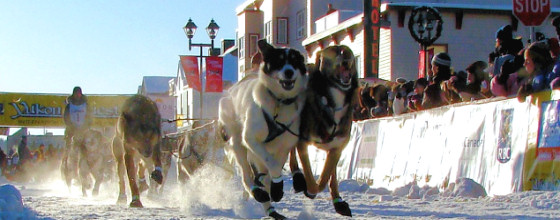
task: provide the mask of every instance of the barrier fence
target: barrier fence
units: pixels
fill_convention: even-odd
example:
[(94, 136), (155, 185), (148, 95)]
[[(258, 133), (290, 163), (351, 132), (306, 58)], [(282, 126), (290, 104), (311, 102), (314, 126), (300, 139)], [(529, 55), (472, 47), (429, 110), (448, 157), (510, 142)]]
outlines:
[[(397, 116), (366, 120), (353, 123), (351, 134), (352, 138), (345, 149), (337, 167), (338, 177), (344, 179), (350, 178), (365, 181), (373, 187), (382, 187), (392, 190), (414, 181), (420, 186), (426, 185), (443, 188), (460, 177), (470, 178), (482, 185), (489, 195), (502, 195), (525, 190), (555, 189), (560, 175), (560, 163), (555, 160), (559, 145), (560, 137), (558, 100), (560, 96), (560, 91), (541, 93), (528, 98), (526, 102), (520, 102), (515, 98), (508, 99), (498, 98), (451, 105), (429, 110), (410, 113)], [(320, 172), (326, 156), (325, 152), (316, 150), (312, 146), (309, 151), (314, 173)]]

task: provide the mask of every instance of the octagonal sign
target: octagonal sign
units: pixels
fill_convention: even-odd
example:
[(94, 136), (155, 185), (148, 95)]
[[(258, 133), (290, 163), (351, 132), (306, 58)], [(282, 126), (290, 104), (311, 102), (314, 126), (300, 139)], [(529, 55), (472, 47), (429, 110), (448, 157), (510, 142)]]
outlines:
[(551, 14), (551, 0), (513, 0), (513, 14), (526, 26), (537, 26), (541, 25), (544, 20)]

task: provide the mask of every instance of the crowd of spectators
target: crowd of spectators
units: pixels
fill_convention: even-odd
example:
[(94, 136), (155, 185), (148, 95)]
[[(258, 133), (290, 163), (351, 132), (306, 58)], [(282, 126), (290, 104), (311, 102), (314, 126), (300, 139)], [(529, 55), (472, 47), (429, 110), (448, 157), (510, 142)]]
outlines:
[[(360, 88), (354, 118), (356, 120), (393, 115), (433, 108), (455, 103), (497, 97), (516, 97), (522, 102), (531, 94), (542, 91), (560, 88), (560, 47), (558, 38), (560, 38), (560, 16), (553, 19), (552, 24), (558, 35), (547, 39), (542, 33), (537, 33), (536, 40), (524, 46), (522, 39), (513, 36), (513, 28), (509, 25), (504, 25), (496, 31), (496, 44), (489, 54), (487, 61), (479, 60), (472, 63), (464, 70), (453, 71), (452, 64), (452, 57), (447, 53), (442, 52), (435, 55), (431, 61), (431, 68), (426, 77), (410, 81), (400, 78), (393, 82)], [(377, 87), (386, 87), (381, 90)]]
[(52, 145), (46, 146), (41, 144), (33, 150), (30, 149), (28, 145), (26, 136), (22, 136), (21, 140), (17, 147), (9, 147), (6, 153), (0, 147), (0, 174), (9, 180), (21, 181), (25, 181), (35, 176), (41, 176), (39, 175), (29, 175), (30, 172), (44, 170), (58, 167), (62, 154), (62, 148), (58, 148)]

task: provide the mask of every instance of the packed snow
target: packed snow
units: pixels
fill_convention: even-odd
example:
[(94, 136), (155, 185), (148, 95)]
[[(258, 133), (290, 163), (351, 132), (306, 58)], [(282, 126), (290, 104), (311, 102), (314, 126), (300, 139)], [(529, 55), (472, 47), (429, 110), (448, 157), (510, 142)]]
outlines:
[[(117, 195), (117, 183), (113, 181), (102, 184), (100, 195), (83, 197), (78, 185), (72, 186), (70, 191), (58, 175), (58, 170), (53, 171), (50, 178), (41, 181), (33, 180), (25, 183), (19, 182), (11, 182), (0, 176), (0, 219), (260, 219), (264, 217), (264, 212), (259, 204), (251, 198), (244, 200), (240, 178), (221, 168), (209, 165), (202, 168), (185, 186), (179, 186), (171, 169), (167, 184), (162, 195), (149, 197), (146, 193), (140, 195), (145, 208), (131, 208), (126, 205), (116, 205)], [(340, 182), (341, 195), (350, 205), (354, 219), (441, 219), (445, 218), (464, 219), (547, 219), (560, 217), (560, 193), (556, 191), (526, 191), (503, 196), (487, 197), (484, 188), (470, 179), (462, 178), (451, 184), (445, 189), (425, 187), (412, 183), (392, 191), (382, 188), (371, 188), (354, 180), (344, 180)], [(284, 177), (285, 196), (281, 201), (274, 204), (277, 211), (290, 219), (341, 219), (346, 218), (335, 213), (328, 191), (320, 193), (316, 199), (311, 200), (300, 194), (294, 194), (290, 177), (287, 173)]]

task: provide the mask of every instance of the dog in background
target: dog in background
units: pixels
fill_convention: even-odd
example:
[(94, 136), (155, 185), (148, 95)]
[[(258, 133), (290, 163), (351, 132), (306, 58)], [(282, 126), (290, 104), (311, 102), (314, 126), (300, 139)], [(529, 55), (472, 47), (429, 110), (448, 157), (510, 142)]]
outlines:
[[(330, 46), (320, 51), (315, 62), (316, 70), (309, 73), (309, 82), (306, 94), (306, 102), (301, 117), (300, 140), (297, 145), (297, 150), (304, 173), (300, 171), (294, 148), (290, 155), (290, 168), (293, 174), (294, 188), (296, 192), (303, 191), (307, 197), (313, 198), (326, 187), (327, 182), (330, 182), (329, 186), (331, 195), (336, 212), (345, 216), (352, 216), (351, 211), (348, 204), (339, 196), (336, 168), (342, 152), (350, 138), (354, 102), (357, 100), (358, 79), (354, 54), (347, 46), (340, 45), (336, 46)], [(327, 151), (327, 156), (323, 170), (317, 183), (312, 172), (308, 152), (308, 145), (313, 145), (320, 149)]]
[(180, 140), (178, 143), (178, 157), (177, 174), (178, 182), (183, 185), (191, 178), (198, 169), (207, 164), (212, 163), (227, 170), (233, 174), (233, 166), (230, 165), (227, 160), (224, 149), (225, 143), (218, 134), (219, 128), (218, 121), (212, 121), (212, 122), (205, 124), (187, 131), (183, 134), (179, 135)]
[(82, 188), (82, 192), (83, 196), (87, 196), (87, 190), (92, 187), (91, 178), (93, 178), (94, 182), (92, 193), (93, 196), (98, 196), (100, 184), (114, 173), (114, 158), (111, 150), (110, 141), (106, 139), (100, 131), (94, 129), (90, 129), (84, 133), (84, 141), (85, 145), (83, 148), (79, 148), (78, 171)]
[[(118, 119), (115, 136), (113, 139), (113, 152), (117, 165), (117, 169), (119, 181), (119, 196), (117, 203), (121, 204), (126, 202), (127, 199), (125, 189), (125, 176), (127, 174), (132, 196), (131, 207), (143, 207), (139, 197), (141, 190), (146, 190), (145, 172), (146, 168), (151, 168), (155, 166), (155, 170), (151, 174), (151, 178), (160, 185), (163, 180), (160, 157), (161, 131), (161, 118), (157, 106), (153, 101), (146, 97), (141, 95), (135, 95), (125, 101), (120, 115)], [(155, 186), (152, 181), (152, 186)], [(140, 184), (140, 189), (137, 184)]]
[(240, 171), (245, 190), (261, 203), (269, 216), (278, 219), (284, 219), (285, 217), (276, 212), (270, 201), (278, 202), (283, 196), (283, 188), (282, 169), (288, 157), (290, 150), (294, 148), (299, 138), (300, 116), (305, 100), (305, 91), (307, 84), (306, 67), (304, 57), (299, 51), (288, 48), (277, 48), (269, 44), (264, 40), (258, 40), (258, 48), (264, 58), (256, 75), (251, 75), (238, 82), (228, 90), (228, 94), (220, 100), (219, 111), (219, 123), (224, 132), (225, 139), (229, 140), (230, 146)]

